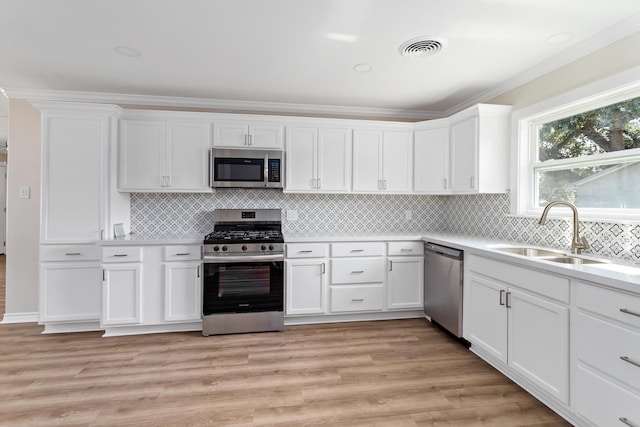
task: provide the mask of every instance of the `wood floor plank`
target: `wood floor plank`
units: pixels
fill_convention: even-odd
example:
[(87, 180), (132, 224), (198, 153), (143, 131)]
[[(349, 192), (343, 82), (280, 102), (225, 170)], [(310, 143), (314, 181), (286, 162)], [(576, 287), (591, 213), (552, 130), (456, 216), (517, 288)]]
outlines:
[[(196, 332), (102, 338), (99, 332), (41, 335), (42, 327), (35, 324), (0, 325), (0, 426), (63, 426), (67, 427), (140, 426), (217, 426), (385, 426), (567, 426), (566, 422), (512, 382), (423, 319), (289, 326), (283, 332), (204, 337)], [(0, 256), (0, 297), (5, 293), (4, 256)]]

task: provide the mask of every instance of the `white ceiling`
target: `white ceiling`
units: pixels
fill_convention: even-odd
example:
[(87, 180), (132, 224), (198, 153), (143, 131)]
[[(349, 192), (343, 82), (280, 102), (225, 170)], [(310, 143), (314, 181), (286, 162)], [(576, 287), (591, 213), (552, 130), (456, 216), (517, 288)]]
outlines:
[[(0, 0), (0, 87), (99, 92), (197, 98), (217, 100), (299, 104), (350, 108), (403, 114), (407, 117), (435, 117), (498, 94), (508, 83), (560, 65), (640, 29), (640, 0), (161, 0), (66, 0), (46, 1)], [(448, 43), (440, 54), (424, 58), (405, 58), (398, 53), (399, 46), (406, 40), (425, 35), (444, 37)], [(127, 57), (114, 52), (117, 46), (127, 46), (142, 52), (140, 57)], [(571, 33), (570, 40), (552, 45), (545, 41), (559, 33)], [(353, 66), (364, 62), (373, 68), (369, 73), (354, 72)], [(353, 36), (354, 42), (331, 39), (328, 34)]]

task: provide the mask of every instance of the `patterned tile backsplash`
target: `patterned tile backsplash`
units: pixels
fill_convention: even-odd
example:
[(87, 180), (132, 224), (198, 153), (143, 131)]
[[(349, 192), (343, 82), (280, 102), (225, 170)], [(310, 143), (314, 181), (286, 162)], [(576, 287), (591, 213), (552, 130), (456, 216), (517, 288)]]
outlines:
[[(459, 233), (568, 249), (571, 241), (571, 223), (567, 220), (549, 220), (545, 226), (538, 225), (537, 219), (509, 216), (509, 194), (496, 194), (444, 196), (337, 194), (290, 194), (275, 190), (229, 189), (210, 194), (162, 193), (132, 193), (131, 198), (131, 230), (138, 233), (179, 233), (204, 235), (212, 230), (215, 208), (279, 208), (283, 210), (283, 232), (292, 235), (353, 234), (392, 233), (411, 234), (429, 231)], [(640, 224), (581, 222), (581, 234), (587, 237), (593, 254), (616, 257), (640, 264)], [(285, 210), (297, 210), (298, 221), (287, 221)], [(406, 211), (411, 211), (412, 220), (405, 219)]]

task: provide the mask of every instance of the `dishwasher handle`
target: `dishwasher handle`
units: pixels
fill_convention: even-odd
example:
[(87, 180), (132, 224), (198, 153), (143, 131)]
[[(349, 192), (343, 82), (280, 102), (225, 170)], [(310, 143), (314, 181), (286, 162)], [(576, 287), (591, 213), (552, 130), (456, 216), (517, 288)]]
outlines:
[(428, 252), (436, 253), (443, 256), (459, 260), (463, 260), (464, 251), (437, 244), (430, 242), (425, 242), (425, 251)]

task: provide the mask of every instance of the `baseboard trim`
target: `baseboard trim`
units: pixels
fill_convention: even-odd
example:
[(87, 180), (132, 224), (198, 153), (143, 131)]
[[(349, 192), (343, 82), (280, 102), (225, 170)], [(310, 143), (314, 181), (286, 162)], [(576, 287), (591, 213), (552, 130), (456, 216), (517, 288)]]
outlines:
[(37, 323), (39, 318), (38, 312), (24, 312), (22, 313), (4, 313), (3, 319), (0, 323), (1, 324), (29, 323)]

